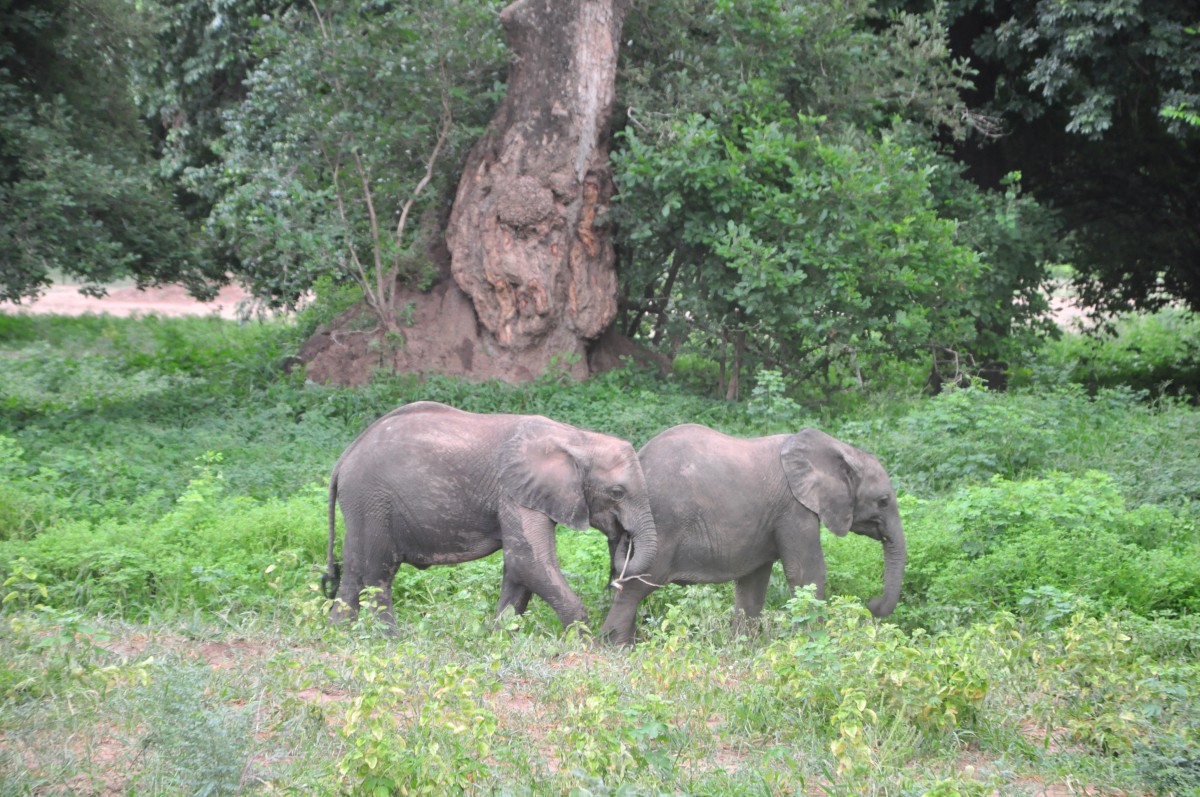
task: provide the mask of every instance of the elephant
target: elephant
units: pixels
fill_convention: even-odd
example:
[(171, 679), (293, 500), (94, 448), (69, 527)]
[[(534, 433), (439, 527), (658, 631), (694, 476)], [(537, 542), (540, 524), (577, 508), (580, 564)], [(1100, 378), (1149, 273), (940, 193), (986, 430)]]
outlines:
[[(656, 533), (643, 474), (633, 446), (628, 441), (531, 415), (471, 413), (435, 402), (421, 401), (396, 408), (373, 422), (343, 452), (330, 476), (328, 507), (328, 570), (321, 580), (325, 595), (336, 599), (331, 617), (336, 621), (357, 615), (363, 588), (379, 587), (380, 617), (395, 627), (391, 588), (397, 568), (405, 562), (419, 569), (476, 560), (503, 548), (503, 576), (497, 615), (510, 606), (520, 615), (534, 593), (553, 607), (564, 627), (587, 621), (587, 612), (559, 569), (555, 544), (555, 523), (579, 530), (597, 527), (611, 540), (630, 539), (637, 543), (636, 569), (648, 569), (657, 549)], [(339, 504), (345, 520), (344, 570), (335, 559), (336, 513)]]
[(642, 598), (669, 582), (682, 584), (736, 581), (734, 627), (761, 614), (774, 562), (781, 559), (789, 589), (815, 584), (818, 598), (824, 595), (826, 569), (820, 541), (820, 524), (841, 537), (851, 530), (882, 542), (885, 564), (883, 595), (869, 601), (870, 612), (879, 617), (890, 615), (898, 603), (906, 557), (905, 540), (893, 487), (877, 458), (810, 427), (793, 434), (737, 439), (701, 425), (687, 424), (670, 428), (648, 441), (639, 452), (657, 530), (657, 552), (649, 569), (634, 565), (646, 560), (636, 540), (623, 539), (612, 549), (615, 595), (599, 636), (617, 644), (634, 645), (636, 610)]

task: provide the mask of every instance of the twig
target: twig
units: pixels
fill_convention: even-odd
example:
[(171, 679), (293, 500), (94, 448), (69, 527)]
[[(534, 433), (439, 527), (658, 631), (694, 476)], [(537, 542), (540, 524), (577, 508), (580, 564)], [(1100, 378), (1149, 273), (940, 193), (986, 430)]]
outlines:
[(649, 574), (644, 574), (633, 576), (625, 576), (625, 571), (628, 566), (631, 557), (633, 545), (631, 538), (627, 547), (625, 561), (622, 567), (620, 575), (611, 583), (614, 588), (619, 590), (623, 589), (624, 582), (632, 580), (638, 580), (650, 586), (660, 589), (663, 585), (653, 583), (645, 577)]

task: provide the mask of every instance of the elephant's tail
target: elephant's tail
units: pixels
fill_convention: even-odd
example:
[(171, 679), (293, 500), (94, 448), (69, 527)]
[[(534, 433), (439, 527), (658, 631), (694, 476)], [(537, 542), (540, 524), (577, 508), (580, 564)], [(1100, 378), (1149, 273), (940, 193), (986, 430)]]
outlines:
[(332, 600), (336, 597), (340, 586), (341, 566), (336, 560), (335, 546), (336, 542), (336, 507), (338, 472), (336, 467), (330, 478), (328, 508), (328, 527), (327, 572), (321, 576), (322, 591), (325, 597)]

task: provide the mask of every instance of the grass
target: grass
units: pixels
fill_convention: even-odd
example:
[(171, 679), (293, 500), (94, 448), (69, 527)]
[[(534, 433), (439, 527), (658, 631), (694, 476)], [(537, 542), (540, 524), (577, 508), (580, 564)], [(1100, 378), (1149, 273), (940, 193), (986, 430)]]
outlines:
[[(707, 399), (645, 373), (629, 370), (575, 385), (553, 375), (525, 387), (392, 377), (355, 390), (315, 386), (282, 371), (298, 330), (197, 319), (0, 318), (0, 646), (0, 794), (655, 794), (992, 795), (1093, 788), (1112, 794), (1194, 795), (1200, 788), (1200, 640), (1199, 411), (1169, 394), (1060, 378), (1068, 340), (1027, 365), (1027, 380), (1006, 394), (960, 389), (932, 399), (902, 392), (841, 400), (836, 409), (792, 401), (773, 384), (739, 406)], [(395, 586), (399, 633), (386, 637), (367, 614), (351, 627), (329, 628), (316, 580), (324, 565), (324, 480), (342, 448), (378, 413), (422, 397), (480, 411), (536, 412), (641, 442), (675, 422), (698, 421), (741, 435), (816, 425), (878, 454), (899, 486), (910, 554), (902, 605), (888, 622), (871, 619), (861, 601), (879, 591), (879, 546), (858, 536), (826, 539), (830, 601), (788, 595), (777, 577), (756, 633), (730, 638), (731, 585), (668, 586), (643, 602), (638, 648), (618, 651), (560, 627), (546, 604), (535, 600), (526, 616), (492, 619), (502, 571), (498, 556), (453, 568), (402, 569)], [(608, 605), (606, 547), (601, 534), (563, 531), (559, 539), (560, 564), (598, 629)]]
[[(30, 793), (53, 786), (103, 793), (360, 793), (378, 781), (392, 790), (487, 793), (804, 793), (1012, 793), (1068, 778), (1133, 794), (1154, 787), (1142, 773), (1187, 719), (1171, 697), (1195, 682), (1195, 666), (1152, 664), (1144, 657), (1157, 632), (1128, 617), (1115, 626), (1076, 614), (1046, 630), (1005, 616), (942, 635), (916, 635), (868, 620), (855, 602), (811, 603), (774, 611), (758, 635), (730, 644), (706, 617), (663, 623), (632, 654), (561, 635), (536, 621), (511, 628), (459, 626), (459, 616), (405, 619), (395, 640), (369, 627), (330, 632), (315, 611), (301, 610), (299, 623), (212, 617), (133, 623), (97, 618), (81, 628), (69, 617), (21, 614), (6, 616), (10, 668), (52, 689), (39, 694), (8, 688), (0, 763), (9, 794)], [(1148, 703), (1160, 709), (1152, 719), (1143, 714)], [(1195, 626), (1185, 644), (1196, 650)], [(1185, 643), (1177, 628), (1171, 644)]]

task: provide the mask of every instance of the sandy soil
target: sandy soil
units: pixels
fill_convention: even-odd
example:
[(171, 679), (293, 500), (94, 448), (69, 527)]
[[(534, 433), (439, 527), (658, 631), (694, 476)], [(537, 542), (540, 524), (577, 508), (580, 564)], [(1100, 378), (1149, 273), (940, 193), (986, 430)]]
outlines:
[[(80, 294), (76, 285), (52, 285), (37, 302), (18, 305), (0, 301), (0, 313), (12, 314), (31, 313), (75, 316), (87, 314), (106, 314), (123, 317), (127, 316), (155, 314), (168, 317), (215, 314), (225, 319), (237, 319), (239, 303), (249, 300), (249, 296), (241, 287), (234, 285), (222, 289), (215, 300), (209, 303), (198, 302), (187, 294), (183, 286), (167, 286), (142, 290), (132, 287), (112, 289), (106, 297), (99, 299)], [(1074, 330), (1087, 325), (1084, 314), (1068, 293), (1056, 292), (1050, 296), (1053, 317), (1060, 327)]]
[(154, 314), (165, 316), (208, 315), (213, 314), (229, 319), (237, 319), (239, 302), (247, 298), (246, 292), (238, 286), (230, 286), (222, 289), (214, 301), (209, 303), (198, 302), (187, 294), (182, 286), (168, 286), (143, 290), (132, 287), (112, 289), (107, 296), (99, 299), (82, 295), (76, 285), (53, 285), (35, 302), (18, 305), (0, 301), (0, 313), (13, 314), (53, 314), (75, 316), (89, 314), (107, 314), (115, 316), (147, 315)]

